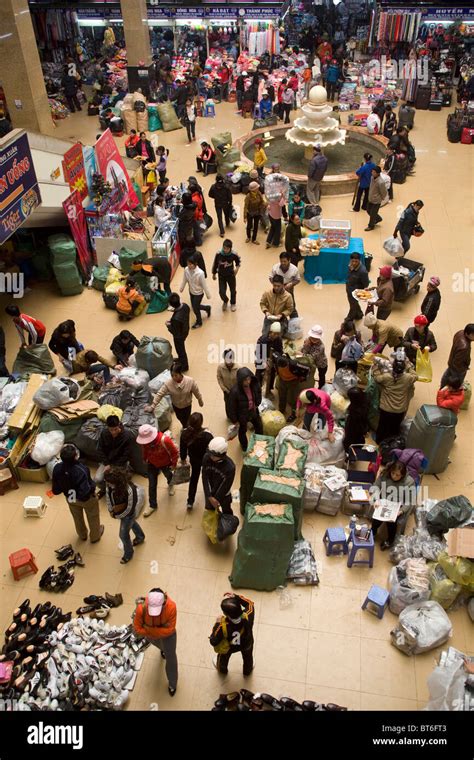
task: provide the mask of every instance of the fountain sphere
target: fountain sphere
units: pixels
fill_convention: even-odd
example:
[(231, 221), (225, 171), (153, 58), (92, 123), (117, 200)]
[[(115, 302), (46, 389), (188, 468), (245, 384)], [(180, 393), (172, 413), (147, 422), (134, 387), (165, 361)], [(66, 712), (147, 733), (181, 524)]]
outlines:
[(320, 85), (316, 85), (311, 88), (309, 94), (309, 102), (313, 105), (324, 105), (327, 101), (327, 92), (324, 87)]

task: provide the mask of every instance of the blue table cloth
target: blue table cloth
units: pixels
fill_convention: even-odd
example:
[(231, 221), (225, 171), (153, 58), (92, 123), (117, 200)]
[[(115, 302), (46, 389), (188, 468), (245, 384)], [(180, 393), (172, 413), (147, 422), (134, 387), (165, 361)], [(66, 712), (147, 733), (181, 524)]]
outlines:
[[(319, 255), (312, 255), (304, 257), (304, 277), (307, 282), (313, 284), (321, 279), (324, 284), (337, 284), (346, 282), (348, 268), (350, 256), (353, 252), (360, 253), (363, 258), (364, 248), (363, 238), (351, 238), (348, 249), (324, 249), (320, 251)], [(313, 239), (317, 239), (319, 234), (312, 234), (307, 237)]]

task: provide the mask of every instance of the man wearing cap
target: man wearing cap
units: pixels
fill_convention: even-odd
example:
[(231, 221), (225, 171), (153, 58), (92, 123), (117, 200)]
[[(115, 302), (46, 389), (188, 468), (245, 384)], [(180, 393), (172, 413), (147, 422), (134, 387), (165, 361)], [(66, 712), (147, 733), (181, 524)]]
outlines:
[(269, 278), (271, 283), (275, 275), (283, 276), (284, 290), (292, 295), (295, 309), (291, 316), (297, 316), (294, 288), (302, 282), (298, 268), (295, 264), (291, 263), (290, 254), (285, 251), (280, 254), (279, 259), (280, 261), (272, 267), (272, 270)]
[(384, 181), (381, 176), (381, 168), (378, 166), (374, 166), (372, 170), (372, 179), (369, 189), (367, 209), (366, 209), (369, 216), (368, 226), (364, 231), (370, 231), (374, 229), (376, 225), (383, 220), (379, 213), (380, 206), (388, 199), (388, 192)]
[(161, 588), (153, 588), (145, 599), (137, 604), (133, 619), (133, 628), (136, 635), (146, 638), (150, 643), (160, 649), (161, 656), (165, 661), (166, 675), (169, 683), (168, 691), (172, 697), (176, 692), (178, 677), (178, 666), (176, 652), (176, 645), (177, 641), (176, 626), (177, 612), (176, 605)]
[(280, 275), (274, 275), (272, 279), (272, 289), (263, 293), (260, 303), (260, 307), (265, 316), (262, 331), (262, 335), (267, 335), (272, 324), (277, 321), (281, 324), (281, 328), (282, 338), (286, 334), (287, 326), (287, 322), (294, 310), (294, 303), (292, 295), (285, 290), (283, 277)]
[(422, 313), (414, 318), (414, 326), (408, 329), (404, 337), (403, 344), (407, 358), (416, 366), (416, 358), (418, 348), (422, 351), (426, 350), (432, 353), (437, 350), (437, 346), (435, 338), (433, 334), (428, 328), (429, 323), (426, 317)]
[(143, 458), (147, 465), (147, 472), (149, 488), (149, 505), (144, 511), (143, 516), (147, 517), (158, 509), (157, 498), (157, 484), (160, 471), (164, 474), (168, 483), (168, 492), (170, 496), (174, 495), (174, 487), (171, 483), (174, 469), (176, 468), (179, 453), (177, 448), (170, 436), (161, 432), (154, 426), (147, 424), (140, 426), (138, 430), (137, 443), (141, 445)]
[(307, 183), (306, 189), (308, 200), (310, 203), (315, 205), (319, 203), (320, 197), (320, 187), (328, 166), (328, 159), (322, 154), (321, 147), (317, 145), (313, 147), (313, 157), (310, 161), (308, 166)]
[(387, 344), (394, 349), (402, 345), (403, 337), (403, 331), (397, 326), (389, 322), (378, 320), (374, 314), (368, 313), (364, 320), (364, 325), (372, 330), (372, 340), (375, 345), (371, 350), (372, 353), (381, 353)]
[(242, 652), (243, 664), (243, 672), (244, 676), (250, 675), (254, 667), (253, 654), (253, 627), (255, 611), (253, 601), (233, 593), (226, 593), (221, 603), (221, 608), (223, 615), (217, 618), (212, 630), (209, 640), (217, 655), (213, 659), (213, 664), (219, 672), (224, 675), (228, 673), (228, 664), (232, 653)]
[(259, 407), (262, 397), (260, 385), (255, 375), (246, 366), (237, 371), (237, 382), (229, 394), (228, 411), (229, 419), (235, 424), (239, 424), (238, 436), (242, 450), (246, 451), (248, 446), (247, 437), (247, 427), (250, 422), (253, 426), (254, 430), (256, 434), (263, 434), (263, 427), (259, 411)]
[(369, 277), (366, 269), (361, 260), (360, 254), (356, 253), (352, 253), (350, 257), (346, 282), (346, 293), (349, 304), (349, 310), (346, 320), (359, 320), (363, 318), (363, 313), (358, 302), (352, 295), (353, 291), (359, 289), (366, 289), (369, 284)]
[(382, 267), (379, 269), (380, 275), (377, 280), (377, 294), (378, 298), (374, 305), (377, 309), (377, 319), (382, 320), (386, 320), (390, 315), (394, 298), (394, 291), (392, 279), (392, 267), (387, 265)]
[(204, 455), (202, 465), (202, 481), (206, 501), (205, 509), (210, 510), (220, 509), (223, 513), (232, 514), (231, 504), (232, 502), (231, 490), (235, 475), (235, 464), (227, 454), (228, 445), (226, 440), (222, 437), (215, 437), (210, 441), (207, 453)]
[(426, 294), (421, 305), (421, 314), (424, 314), (428, 320), (428, 324), (432, 324), (435, 320), (440, 307), (441, 299), (441, 294), (439, 290), (440, 278), (436, 276), (432, 276), (427, 283)]
[(283, 352), (283, 345), (281, 337), (281, 323), (275, 322), (270, 325), (269, 334), (260, 336), (257, 341), (255, 359), (256, 377), (261, 387), (263, 386), (263, 379), (266, 372), (267, 376), (265, 391), (265, 396), (267, 398), (273, 388), (275, 377), (275, 370), (273, 362), (273, 354), (281, 355)]

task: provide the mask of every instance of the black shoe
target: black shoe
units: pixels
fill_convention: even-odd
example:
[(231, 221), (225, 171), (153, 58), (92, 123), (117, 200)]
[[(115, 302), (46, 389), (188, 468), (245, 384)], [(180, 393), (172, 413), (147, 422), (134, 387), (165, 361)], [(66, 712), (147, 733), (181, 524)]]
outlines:
[(209, 319), (211, 315), (211, 306), (208, 306), (206, 309), (207, 315)]
[(168, 692), (171, 697), (173, 697), (174, 696), (176, 692), (176, 688), (173, 688), (169, 686), (168, 688)]
[(123, 604), (123, 598), (122, 594), (118, 593), (119, 594), (112, 595), (107, 592), (106, 591), (105, 596), (106, 600), (109, 606), (113, 607), (117, 607)]
[(130, 560), (131, 562), (132, 557), (128, 558), (122, 557), (120, 561), (121, 564), (127, 564)]
[(75, 553), (74, 558), (73, 558), (76, 565), (83, 567), (85, 566), (85, 563), (80, 553)]
[(197, 329), (201, 327), (202, 327), (202, 323), (197, 323), (197, 322), (193, 325), (192, 325), (191, 329)]
[(105, 489), (106, 488), (100, 488), (96, 493), (97, 500), (98, 499), (100, 499), (104, 497), (106, 492)]
[(69, 558), (74, 555), (74, 551), (72, 545), (71, 544), (63, 546), (59, 550), (55, 550), (56, 557), (61, 561), (67, 560)]

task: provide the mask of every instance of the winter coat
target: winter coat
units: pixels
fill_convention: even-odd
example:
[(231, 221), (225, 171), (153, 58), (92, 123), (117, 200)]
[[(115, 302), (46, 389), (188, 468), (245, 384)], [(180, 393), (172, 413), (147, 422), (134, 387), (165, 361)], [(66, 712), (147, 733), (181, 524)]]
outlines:
[(177, 230), (179, 242), (183, 246), (190, 232), (194, 232), (196, 206), (197, 205), (193, 202), (183, 208), (179, 214)]
[(417, 349), (412, 346), (412, 342), (418, 342), (421, 350), (427, 347), (430, 349), (430, 354), (437, 350), (437, 346), (435, 338), (432, 332), (427, 327), (422, 334), (419, 334), (414, 325), (406, 331), (403, 342), (407, 358), (414, 364), (416, 360)]
[(361, 189), (366, 189), (370, 187), (372, 177), (371, 172), (375, 168), (375, 164), (371, 161), (365, 163), (355, 171), (359, 179), (359, 185)]
[(177, 611), (175, 602), (166, 595), (166, 600), (159, 616), (153, 617), (148, 614), (148, 598), (146, 598), (144, 603), (138, 604), (135, 611), (133, 619), (133, 624), (134, 632), (140, 636), (150, 639), (160, 639), (172, 636), (176, 630)]
[(247, 396), (243, 387), (243, 380), (248, 377), (251, 377), (250, 389), (253, 397), (254, 405), (253, 413), (258, 413), (258, 408), (261, 402), (262, 396), (260, 384), (254, 374), (247, 368), (240, 368), (237, 373), (237, 382), (231, 390), (229, 395), (228, 408), (229, 419), (234, 423), (245, 424), (249, 417), (249, 401)]
[(168, 327), (169, 332), (173, 335), (173, 337), (184, 339), (188, 336), (189, 331), (190, 307), (186, 303), (181, 303), (179, 307), (175, 309), (171, 317)]
[(256, 347), (255, 362), (256, 370), (264, 370), (266, 367), (268, 362), (271, 362), (273, 353), (282, 354), (283, 352), (283, 344), (281, 338), (277, 338), (272, 341), (268, 335), (266, 336), (260, 336), (257, 341)]
[(275, 316), (281, 314), (285, 317), (289, 318), (294, 309), (294, 303), (292, 295), (286, 291), (278, 294), (274, 293), (273, 289), (263, 294), (260, 302), (260, 306), (262, 311)]
[(441, 299), (441, 294), (438, 288), (434, 290), (426, 293), (422, 303), (420, 312), (427, 318), (430, 324), (434, 322), (436, 318), (438, 311), (440, 307)]
[(215, 182), (211, 187), (209, 191), (209, 197), (213, 199), (216, 208), (226, 208), (232, 204), (232, 193), (229, 187), (223, 182)]
[(214, 436), (209, 430), (203, 429), (187, 444), (185, 432), (189, 429), (183, 429), (181, 433), (180, 442), (180, 458), (184, 461), (189, 456), (190, 462), (198, 462), (201, 464), (206, 453), (210, 442)]
[(155, 158), (155, 152), (153, 146), (149, 140), (144, 140), (139, 139), (135, 146), (137, 152), (137, 156), (142, 157), (143, 143), (145, 146), (147, 155), (147, 159), (149, 163), (154, 163), (156, 159)]
[(134, 353), (134, 348), (139, 346), (139, 341), (132, 333), (130, 339), (125, 345), (120, 339), (119, 335), (115, 336), (111, 344), (110, 349), (113, 354), (119, 363), (127, 365), (129, 357)]
[(418, 222), (418, 213), (415, 209), (411, 203), (403, 212), (397, 224), (394, 232), (394, 236), (398, 232), (411, 236), (413, 233), (414, 228)]
[(374, 306), (381, 308), (385, 311), (391, 311), (394, 298), (394, 291), (392, 279), (387, 280), (379, 277), (377, 280), (377, 293), (378, 299)]
[(418, 479), (422, 465), (425, 456), (423, 451), (419, 449), (414, 449), (409, 448), (405, 449), (393, 449), (391, 452), (391, 456), (398, 461), (406, 465), (408, 474), (415, 482)]
[(348, 272), (346, 280), (346, 291), (350, 294), (357, 289), (366, 289), (369, 284), (369, 276), (365, 267), (363, 263), (361, 262), (358, 268), (354, 270), (348, 268)]
[(454, 336), (451, 350), (448, 361), (448, 367), (455, 372), (464, 375), (469, 370), (471, 354), (471, 341), (464, 335), (464, 330), (459, 330)]
[(73, 76), (67, 74), (62, 77), (61, 84), (64, 90), (66, 96), (73, 96), (76, 94), (78, 87), (78, 80)]
[(60, 462), (54, 466), (52, 477), (52, 492), (56, 495), (63, 493), (67, 500), (70, 494), (75, 494), (74, 502), (84, 503), (95, 494), (95, 482), (92, 480), (89, 468), (78, 461), (71, 464), (67, 464)]
[(244, 205), (244, 220), (248, 217), (260, 216), (264, 211), (266, 207), (266, 203), (264, 197), (259, 189), (254, 191), (251, 191), (246, 195)]
[(440, 407), (445, 408), (450, 410), (456, 414), (458, 414), (461, 407), (464, 402), (465, 394), (463, 387), (457, 390), (445, 387), (438, 390), (437, 394), (436, 403)]
[(376, 205), (380, 204), (387, 198), (388, 192), (384, 181), (380, 175), (372, 178), (369, 189), (368, 199), (369, 203)]
[(217, 381), (219, 386), (224, 393), (228, 394), (237, 381), (237, 372), (240, 368), (238, 364), (233, 364), (231, 368), (224, 362), (223, 362), (217, 366)]
[(213, 461), (210, 454), (206, 453), (203, 458), (202, 467), (202, 478), (203, 488), (207, 504), (210, 497), (217, 499), (221, 503), (227, 499), (230, 503), (231, 498), (230, 493), (235, 475), (235, 464), (227, 455), (217, 461)]
[(328, 83), (335, 84), (339, 79), (341, 75), (341, 71), (339, 66), (335, 64), (329, 64), (326, 74), (326, 82)]
[(408, 368), (401, 376), (394, 378), (392, 371), (387, 371), (381, 368), (377, 365), (373, 365), (372, 371), (374, 379), (380, 387), (381, 392), (380, 397), (379, 407), (384, 411), (392, 413), (406, 413), (411, 399), (414, 394), (414, 384), (417, 380), (417, 376), (413, 367)]
[(178, 456), (178, 449), (170, 436), (162, 432), (158, 432), (157, 436), (151, 443), (142, 445), (142, 452), (144, 461), (158, 468), (165, 467), (176, 467)]
[(48, 344), (49, 349), (55, 354), (58, 355), (67, 360), (70, 358), (69, 353), (70, 348), (78, 352), (80, 351), (82, 347), (74, 336), (70, 336), (63, 338), (58, 328), (56, 328), (53, 332), (50, 340)]
[(309, 163), (308, 168), (308, 179), (316, 181), (322, 181), (327, 169), (328, 163), (327, 157), (321, 154), (318, 154), (313, 157)]
[(116, 305), (116, 309), (120, 314), (130, 315), (135, 307), (136, 304), (141, 304), (144, 300), (144, 296), (140, 293), (138, 289), (132, 288), (128, 289), (124, 286), (118, 290), (118, 300)]
[(98, 457), (101, 464), (122, 467), (130, 460), (135, 441), (135, 436), (130, 429), (124, 428), (118, 436), (113, 437), (107, 427), (100, 432), (98, 447)]
[(286, 227), (285, 236), (285, 249), (288, 253), (292, 253), (294, 248), (298, 253), (302, 234), (301, 225), (294, 224), (291, 220)]

